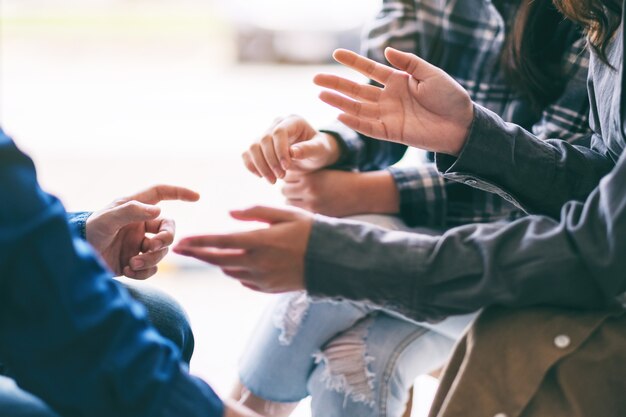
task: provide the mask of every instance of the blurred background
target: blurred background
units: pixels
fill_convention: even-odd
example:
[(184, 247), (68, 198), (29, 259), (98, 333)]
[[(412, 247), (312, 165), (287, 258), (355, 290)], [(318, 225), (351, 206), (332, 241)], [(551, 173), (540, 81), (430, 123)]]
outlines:
[[(160, 183), (184, 185), (199, 191), (203, 197), (197, 204), (163, 203), (164, 213), (177, 219), (178, 236), (206, 232), (241, 230), (259, 225), (241, 224), (229, 219), (228, 210), (256, 204), (282, 204), (279, 187), (270, 185), (246, 172), (239, 156), (253, 140), (257, 139), (277, 116), (300, 114), (320, 128), (334, 119), (337, 113), (317, 99), (319, 89), (310, 81), (317, 72), (331, 72), (357, 79), (355, 75), (329, 62), (332, 50), (339, 46), (357, 50), (362, 26), (374, 16), (381, 0), (263, 0), (0, 0), (0, 124), (36, 162), (42, 186), (62, 199), (69, 210), (96, 210), (120, 196)], [(227, 394), (236, 376), (237, 359), (257, 318), (272, 297), (254, 293), (225, 278), (218, 270), (172, 254), (167, 257), (158, 275), (148, 282), (173, 294), (188, 310), (198, 340), (191, 371), (211, 382), (220, 394)], [(413, 416), (425, 415), (436, 384), (428, 378), (420, 378)], [(308, 405), (304, 402), (295, 415), (308, 416)]]

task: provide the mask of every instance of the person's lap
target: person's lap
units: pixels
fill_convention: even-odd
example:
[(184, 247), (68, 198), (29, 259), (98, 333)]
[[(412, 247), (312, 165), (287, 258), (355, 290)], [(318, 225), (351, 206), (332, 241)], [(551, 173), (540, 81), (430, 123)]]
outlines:
[[(312, 300), (303, 293), (293, 293), (282, 296), (263, 316), (242, 358), (240, 368), (240, 382), (255, 396), (274, 402), (294, 402), (311, 395), (314, 415), (344, 414), (348, 411), (362, 415), (401, 415), (408, 391), (417, 375), (435, 370), (445, 363), (456, 341), (476, 316), (469, 315), (450, 318), (438, 323), (422, 323), (412, 322), (392, 312), (385, 311), (366, 303), (346, 301)], [(369, 216), (353, 216), (352, 220), (370, 222), (389, 229), (408, 230), (401, 220), (391, 216)]]
[[(194, 340), (190, 325), (182, 307), (170, 296), (158, 290), (145, 285), (134, 285), (124, 284), (131, 296), (145, 307), (150, 321), (164, 337), (173, 342), (180, 349), (182, 358), (187, 364), (192, 356), (194, 345)], [(10, 378), (10, 368), (7, 372), (0, 372), (0, 416), (5, 417), (60, 417), (40, 399), (17, 386), (14, 380)]]

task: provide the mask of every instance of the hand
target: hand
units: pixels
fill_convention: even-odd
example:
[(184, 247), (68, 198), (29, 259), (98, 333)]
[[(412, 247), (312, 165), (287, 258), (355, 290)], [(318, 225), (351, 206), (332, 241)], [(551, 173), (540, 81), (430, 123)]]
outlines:
[(372, 85), (362, 85), (334, 75), (319, 74), (314, 79), (315, 83), (333, 91), (324, 91), (319, 95), (323, 101), (343, 111), (339, 116), (339, 120), (349, 127), (370, 137), (396, 142), (432, 151), (458, 155), (463, 146), (473, 119), (473, 105), (469, 95), (456, 81), (442, 70), (412, 54), (402, 52), (388, 47), (385, 51), (386, 58), (396, 69), (383, 65), (350, 51), (339, 49), (333, 55), (338, 62), (361, 73), (383, 85), (383, 89)]
[(263, 417), (251, 409), (231, 399), (223, 399), (224, 405), (224, 417)]
[(306, 171), (312, 171), (334, 164), (339, 158), (340, 150), (335, 138), (328, 134), (320, 132), (312, 128), (301, 116), (290, 116), (276, 119), (272, 125), (261, 139), (251, 145), (249, 149), (242, 154), (243, 161), (248, 170), (259, 177), (267, 179), (270, 183), (274, 184), (276, 180), (284, 177), (287, 170)]
[[(86, 225), (86, 239), (99, 253), (103, 259), (116, 276), (122, 275), (137, 279), (145, 279), (157, 273), (157, 265), (164, 257), (173, 241), (175, 232), (175, 225), (174, 220), (159, 218), (160, 209), (156, 204), (161, 201), (168, 200), (196, 201), (200, 198), (196, 192), (181, 187), (158, 185), (141, 192), (115, 201), (107, 207), (92, 214), (88, 219)], [(146, 234), (155, 234), (151, 238)]]
[(246, 221), (259, 221), (269, 224), (268, 228), (238, 233), (188, 237), (181, 240), (174, 248), (175, 253), (195, 258), (220, 267), (225, 274), (237, 279), (245, 286), (254, 290), (272, 293), (292, 291), (304, 289), (304, 258), (313, 221), (311, 213), (294, 209), (282, 209), (259, 206), (245, 210), (230, 212), (233, 218)]
[(332, 170), (321, 170), (310, 173), (298, 173), (288, 172), (282, 190), (288, 204), (313, 212), (335, 217), (343, 217), (352, 215), (369, 213), (390, 214), (399, 213), (399, 194), (392, 176), (386, 171), (379, 171), (363, 173)]

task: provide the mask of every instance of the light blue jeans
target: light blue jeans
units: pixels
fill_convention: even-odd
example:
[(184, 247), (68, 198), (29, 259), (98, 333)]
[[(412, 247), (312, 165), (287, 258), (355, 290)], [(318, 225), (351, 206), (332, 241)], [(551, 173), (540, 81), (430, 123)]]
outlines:
[[(303, 292), (284, 294), (266, 312), (262, 317), (240, 362), (239, 376), (242, 384), (255, 396), (274, 402), (295, 402), (311, 395), (312, 417), (358, 416), (363, 417), (400, 417), (404, 411), (410, 390), (416, 377), (437, 369), (445, 364), (456, 342), (475, 317), (475, 314), (452, 317), (436, 324), (412, 322), (391, 312), (381, 310), (367, 304), (347, 301), (313, 300)], [(390, 228), (399, 229), (392, 219), (383, 218), (372, 221)]]

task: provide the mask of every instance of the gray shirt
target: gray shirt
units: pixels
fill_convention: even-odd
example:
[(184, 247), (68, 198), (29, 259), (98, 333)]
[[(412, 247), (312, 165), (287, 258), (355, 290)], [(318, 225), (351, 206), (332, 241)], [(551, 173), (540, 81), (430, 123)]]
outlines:
[(612, 304), (626, 289), (626, 169), (623, 83), (623, 29), (621, 26), (608, 50), (608, 59), (616, 69), (610, 69), (595, 56), (591, 59), (589, 81), (591, 111), (590, 122), (593, 132), (591, 148), (577, 147), (562, 141), (542, 141), (523, 129), (504, 122), (496, 114), (475, 105), (475, 116), (467, 142), (458, 158), (437, 154), (437, 164), (445, 177), (499, 194), (534, 215), (510, 223), (474, 224), (452, 229), (440, 237), (389, 231), (363, 224), (316, 216), (306, 255), (305, 276), (307, 290), (311, 295), (366, 300), (418, 320), (426, 320), (473, 311), (489, 305), (527, 306), (544, 304), (563, 307), (596, 308)]

